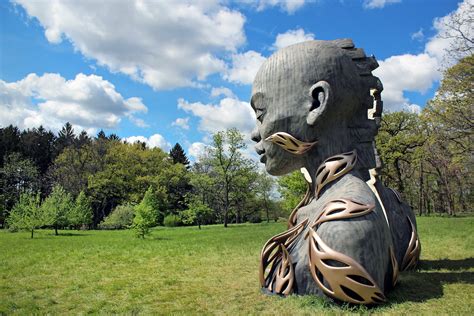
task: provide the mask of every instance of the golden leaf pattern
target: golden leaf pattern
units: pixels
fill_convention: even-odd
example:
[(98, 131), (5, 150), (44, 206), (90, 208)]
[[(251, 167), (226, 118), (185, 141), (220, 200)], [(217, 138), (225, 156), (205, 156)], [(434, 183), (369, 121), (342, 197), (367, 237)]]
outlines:
[(333, 200), (327, 203), (324, 208), (322, 213), (318, 216), (312, 226), (315, 228), (324, 222), (334, 220), (338, 220), (352, 218), (362, 216), (371, 212), (374, 210), (375, 206), (374, 204), (364, 204), (350, 200), (346, 199), (336, 199), (338, 200)]
[(369, 274), (360, 264), (353, 259), (332, 249), (322, 241), (314, 229), (309, 227), (309, 267), (314, 280), (324, 293), (334, 298), (347, 302), (359, 304), (371, 304), (384, 302), (386, 299), (383, 293)]
[(333, 156), (325, 160), (318, 169), (316, 173), (316, 197), (318, 197), (321, 190), (324, 186), (342, 176), (346, 174), (353, 169), (357, 161), (357, 153), (355, 149), (353, 151)]
[(411, 226), (412, 231), (410, 240), (403, 259), (400, 271), (406, 271), (415, 268), (418, 263), (421, 251), (421, 244), (420, 244), (416, 228), (411, 219), (407, 215), (407, 218)]
[(283, 132), (278, 132), (273, 134), (264, 140), (269, 141), (279, 146), (283, 149), (291, 153), (300, 155), (310, 150), (317, 142), (304, 142), (297, 139), (291, 135), (287, 133)]
[[(308, 223), (308, 218), (301, 222), (301, 223), (286, 231), (271, 238), (263, 247), (260, 258), (259, 277), (261, 286), (272, 290), (273, 285), (275, 284), (275, 292), (279, 294), (287, 295), (291, 293), (293, 288), (294, 272), (290, 257), (288, 252), (294, 245), (295, 240), (296, 240)], [(291, 282), (287, 281), (291, 278)]]

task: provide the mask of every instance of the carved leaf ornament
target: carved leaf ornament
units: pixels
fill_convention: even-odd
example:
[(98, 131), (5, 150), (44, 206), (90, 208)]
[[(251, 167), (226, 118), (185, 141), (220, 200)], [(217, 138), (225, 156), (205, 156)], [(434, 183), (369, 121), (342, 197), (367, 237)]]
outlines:
[(417, 231), (411, 219), (407, 216), (408, 221), (411, 226), (412, 232), (410, 240), (405, 254), (402, 263), (401, 271), (406, 271), (415, 268), (418, 262), (420, 256), (421, 250), (421, 245), (418, 236)]
[(325, 185), (346, 174), (353, 169), (357, 161), (357, 153), (355, 149), (353, 151), (330, 157), (321, 164), (316, 173), (316, 181), (317, 185), (316, 190), (316, 197), (319, 197), (319, 193)]
[(362, 216), (373, 211), (376, 205), (363, 204), (347, 199), (339, 199), (331, 201), (324, 207), (323, 211), (310, 227), (308, 232), (309, 240), (309, 269), (314, 280), (325, 294), (337, 299), (351, 303), (362, 304), (366, 304), (381, 303), (385, 301), (385, 296), (367, 271), (357, 262), (348, 256), (338, 252), (329, 247), (320, 237), (316, 231), (320, 224), (328, 221), (352, 218)]
[[(290, 256), (288, 252), (294, 245), (294, 243), (305, 227), (308, 221), (308, 218), (299, 224), (284, 232), (271, 238), (264, 246), (261, 253), (259, 272), (259, 275), (261, 286), (270, 290), (278, 294), (287, 295), (291, 294), (293, 290), (294, 275), (294, 271)], [(273, 286), (275, 287), (273, 291)]]
[(264, 139), (273, 143), (279, 146), (283, 149), (291, 153), (300, 155), (306, 152), (312, 148), (317, 142), (304, 142), (297, 139), (291, 135), (285, 132), (278, 132)]

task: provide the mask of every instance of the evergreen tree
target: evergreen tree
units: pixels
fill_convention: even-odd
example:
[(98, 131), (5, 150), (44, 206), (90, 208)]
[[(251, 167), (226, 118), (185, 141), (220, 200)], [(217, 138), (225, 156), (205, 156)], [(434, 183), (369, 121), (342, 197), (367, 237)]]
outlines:
[(58, 137), (56, 143), (56, 151), (58, 154), (62, 152), (63, 149), (70, 146), (74, 144), (75, 138), (74, 130), (72, 126), (68, 121), (59, 132)]
[(184, 165), (188, 169), (190, 163), (183, 149), (179, 143), (176, 143), (172, 149), (170, 150), (169, 154), (173, 161), (173, 163), (180, 163)]

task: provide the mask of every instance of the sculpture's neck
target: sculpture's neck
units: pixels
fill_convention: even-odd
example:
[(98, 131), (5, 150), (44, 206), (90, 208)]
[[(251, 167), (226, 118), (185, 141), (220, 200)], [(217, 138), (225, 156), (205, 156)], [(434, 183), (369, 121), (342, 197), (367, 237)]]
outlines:
[(306, 167), (308, 174), (311, 178), (311, 190), (315, 198), (321, 196), (322, 192), (328, 188), (332, 184), (346, 174), (356, 171), (357, 157), (357, 150), (352, 151), (329, 157), (317, 166), (313, 164)]

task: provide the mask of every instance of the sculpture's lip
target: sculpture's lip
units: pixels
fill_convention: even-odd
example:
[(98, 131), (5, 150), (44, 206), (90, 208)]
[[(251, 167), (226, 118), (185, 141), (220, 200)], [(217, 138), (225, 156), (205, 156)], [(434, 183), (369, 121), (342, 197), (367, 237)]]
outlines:
[(261, 163), (265, 163), (267, 159), (266, 155), (264, 154), (263, 153), (260, 157), (260, 161)]

